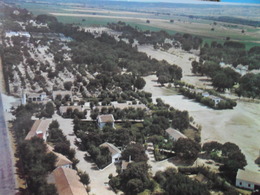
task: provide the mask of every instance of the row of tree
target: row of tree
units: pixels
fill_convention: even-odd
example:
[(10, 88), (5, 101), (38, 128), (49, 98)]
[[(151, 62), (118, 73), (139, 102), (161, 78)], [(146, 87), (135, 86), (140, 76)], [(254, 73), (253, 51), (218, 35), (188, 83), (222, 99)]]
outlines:
[(122, 32), (122, 34), (120, 38), (125, 38), (129, 40), (130, 44), (134, 44), (134, 40), (137, 40), (139, 44), (149, 44), (154, 45), (154, 47), (160, 46), (165, 47), (165, 40), (168, 39), (172, 40), (172, 44), (170, 44), (170, 47), (174, 46), (175, 44), (180, 43), (183, 50), (189, 51), (192, 49), (199, 49), (199, 48), (202, 43), (202, 39), (199, 37), (188, 34), (187, 33), (183, 34), (178, 33), (171, 35), (166, 32), (162, 30), (157, 32), (146, 30), (148, 31), (143, 31), (137, 28), (136, 26), (135, 28), (123, 22), (119, 21), (118, 23), (109, 23), (108, 26), (110, 28), (117, 31)]

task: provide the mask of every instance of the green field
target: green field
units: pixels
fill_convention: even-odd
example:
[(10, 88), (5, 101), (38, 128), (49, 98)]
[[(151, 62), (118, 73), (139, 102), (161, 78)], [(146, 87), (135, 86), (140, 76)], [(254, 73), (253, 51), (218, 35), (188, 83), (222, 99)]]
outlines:
[[(212, 25), (213, 21), (207, 20), (197, 20), (191, 19), (185, 16), (175, 15), (177, 16), (166, 16), (164, 15), (160, 16), (152, 14), (143, 16), (138, 12), (133, 16), (139, 18), (143, 17), (143, 21), (139, 20), (134, 20), (132, 15), (129, 19), (125, 18), (121, 19), (113, 18), (109, 18), (117, 16), (119, 17), (126, 16), (121, 13), (116, 14), (114, 13), (95, 13), (95, 11), (99, 9), (93, 9), (93, 13), (91, 12), (85, 12), (81, 10), (85, 7), (79, 7), (80, 11), (74, 10), (64, 10), (74, 8), (73, 6), (67, 5), (57, 5), (34, 3), (30, 3), (22, 2), (18, 4), (20, 7), (25, 8), (32, 12), (34, 15), (43, 14), (53, 13), (74, 14), (82, 14), (82, 16), (56, 16), (59, 21), (65, 23), (72, 23), (87, 27), (92, 26), (104, 26), (108, 23), (122, 21), (134, 27), (136, 27), (142, 30), (158, 31), (163, 30), (170, 34), (173, 34), (177, 32), (182, 33), (187, 33), (195, 35), (200, 36), (204, 39), (204, 43), (211, 43), (212, 41), (216, 41), (222, 43), (225, 41), (226, 37), (230, 37), (234, 41), (239, 41), (245, 43), (247, 50), (254, 46), (260, 46), (258, 33), (260, 33), (260, 29), (258, 28), (251, 27), (218, 22), (216, 26)], [(165, 21), (161, 22), (152, 22), (148, 25), (145, 21), (148, 16), (150, 20), (157, 19), (164, 19)], [(178, 22), (174, 24), (166, 21), (171, 19)], [(245, 29), (246, 33), (244, 34), (241, 33), (242, 29)], [(98, 16), (107, 16), (108, 18), (99, 18)], [(83, 14), (90, 14), (92, 17), (86, 16)], [(214, 31), (209, 30), (214, 26)], [(97, 18), (93, 16), (97, 15)], [(115, 12), (117, 10), (112, 10)]]

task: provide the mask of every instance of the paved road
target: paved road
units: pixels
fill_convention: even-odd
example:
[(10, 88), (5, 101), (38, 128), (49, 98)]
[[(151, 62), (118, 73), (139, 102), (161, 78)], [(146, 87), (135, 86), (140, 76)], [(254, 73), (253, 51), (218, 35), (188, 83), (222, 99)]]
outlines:
[(0, 94), (0, 195), (14, 195), (15, 193), (15, 181), (14, 174), (11, 151), (9, 140), (9, 137), (4, 116), (2, 97), (1, 92)]

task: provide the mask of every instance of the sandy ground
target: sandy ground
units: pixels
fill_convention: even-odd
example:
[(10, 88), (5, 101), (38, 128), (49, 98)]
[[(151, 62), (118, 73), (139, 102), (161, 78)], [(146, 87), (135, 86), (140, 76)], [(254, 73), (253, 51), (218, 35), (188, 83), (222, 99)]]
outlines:
[(207, 77), (197, 76), (193, 75), (191, 71), (191, 63), (194, 59), (198, 61), (198, 56), (194, 54), (186, 52), (180, 49), (170, 49), (167, 53), (166, 51), (156, 50), (150, 45), (139, 45), (138, 47), (138, 51), (146, 53), (149, 56), (158, 60), (165, 60), (169, 63), (171, 64), (175, 64), (182, 68), (182, 72), (183, 76), (182, 80), (186, 82), (197, 86), (203, 88), (207, 88), (209, 87), (206, 82), (202, 80), (207, 79)]
[(195, 102), (175, 93), (168, 89), (158, 87), (158, 85), (155, 80), (156, 76), (154, 75), (152, 76), (145, 77), (146, 83), (144, 90), (152, 93), (154, 102), (158, 98), (164, 99), (165, 103), (169, 104), (175, 108), (182, 110), (187, 110), (197, 123), (201, 125), (202, 129), (201, 133), (202, 143), (213, 140), (218, 141), (222, 143), (229, 142), (233, 142), (239, 146), (246, 157), (248, 165), (245, 168), (254, 171), (260, 170), (254, 162), (257, 157), (258, 157), (260, 148), (259, 142), (260, 138), (260, 104), (254, 103), (238, 102), (238, 105), (232, 110), (214, 110)]

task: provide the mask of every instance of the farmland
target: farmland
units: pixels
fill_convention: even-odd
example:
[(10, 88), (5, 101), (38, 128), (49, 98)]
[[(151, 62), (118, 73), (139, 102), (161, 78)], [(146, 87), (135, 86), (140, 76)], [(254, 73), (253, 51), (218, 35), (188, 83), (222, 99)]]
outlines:
[[(106, 4), (102, 7), (97, 4), (81, 4), (49, 3), (45, 4), (41, 3), (35, 3), (19, 2), (16, 4), (29, 10), (34, 14), (51, 14), (57, 17), (60, 22), (77, 24), (81, 26), (102, 26), (112, 22), (122, 21), (135, 27), (135, 26), (143, 30), (148, 30), (155, 31), (164, 30), (171, 34), (178, 32), (183, 33), (187, 33), (200, 36), (204, 39), (204, 42), (212, 42), (210, 41), (224, 42), (228, 37), (230, 40), (239, 41), (245, 43), (248, 49), (259, 44), (260, 28), (251, 26), (221, 22), (215, 22), (211, 20), (202, 19), (201, 14), (207, 15), (208, 14), (216, 16), (218, 14), (221, 16), (229, 15), (237, 18), (241, 17), (239, 13), (244, 12), (248, 14), (243, 17), (249, 20), (258, 20), (260, 6), (256, 6), (255, 8), (249, 7), (234, 6), (234, 9), (229, 9), (224, 6), (207, 6), (203, 7), (203, 12), (196, 6), (192, 7), (188, 6), (185, 11), (181, 4), (176, 4), (176, 7), (169, 8), (161, 7), (152, 7), (157, 5), (151, 5), (146, 9), (143, 7), (138, 8), (134, 7), (128, 8), (122, 3), (122, 6), (120, 3), (112, 9), (110, 4)], [(245, 12), (245, 11), (250, 8), (250, 12)], [(170, 20), (174, 20), (171, 23)]]

